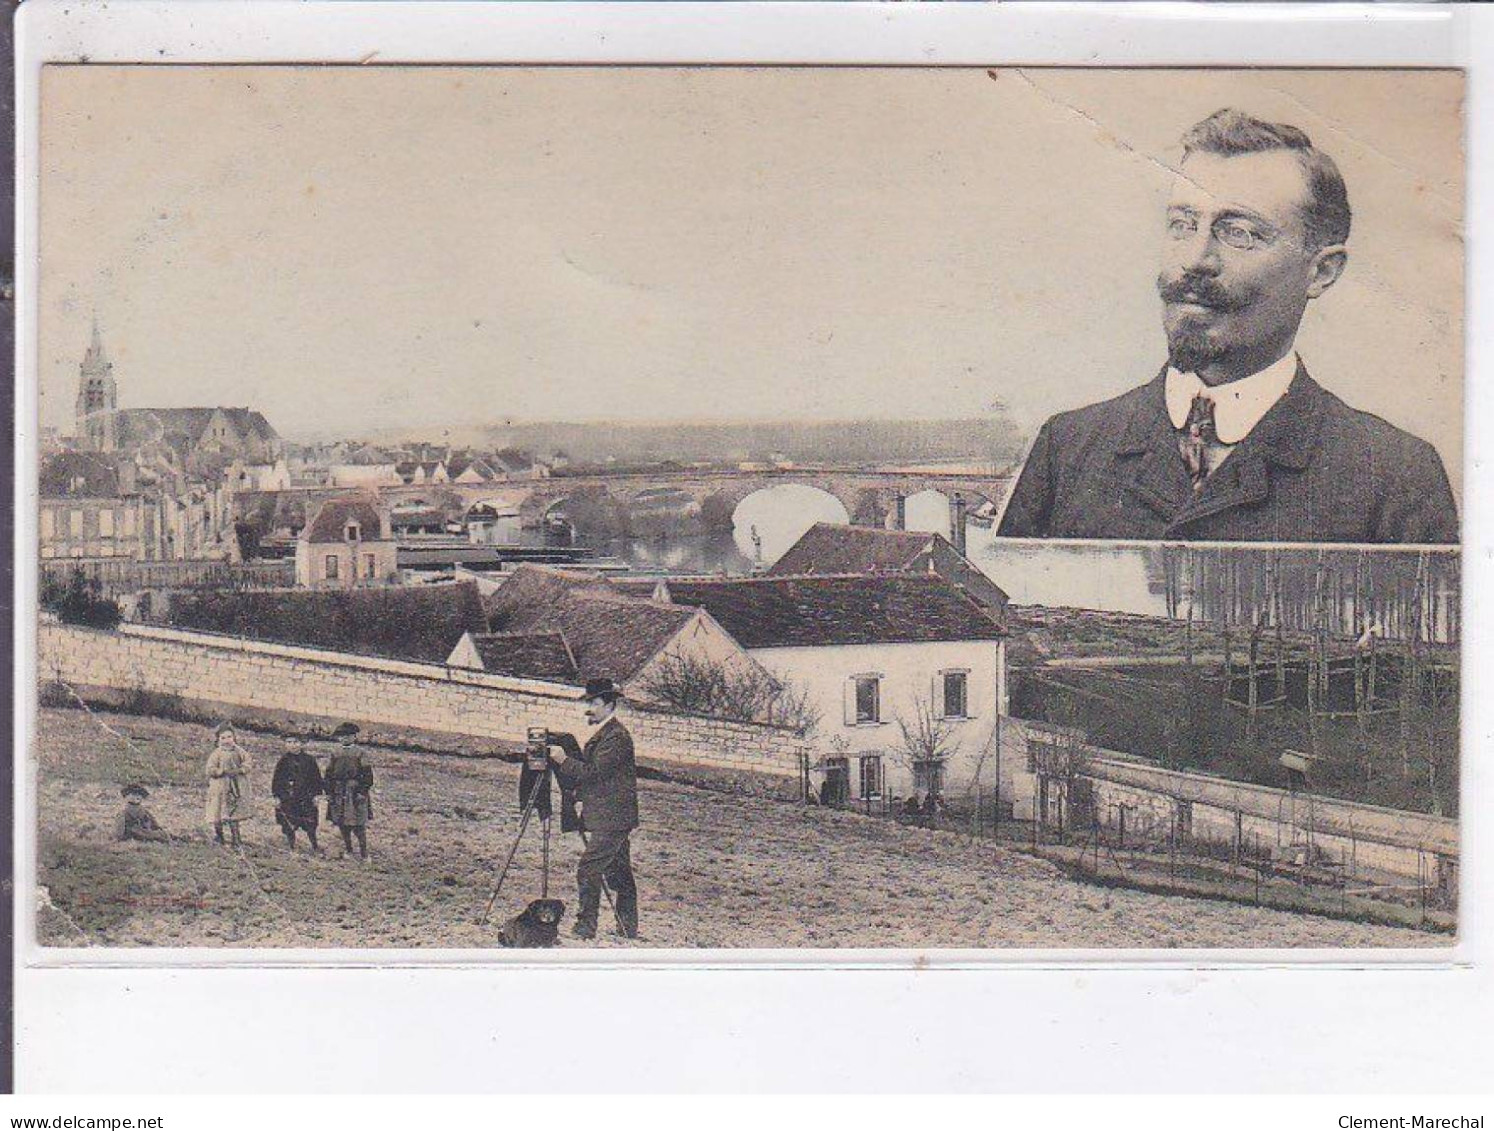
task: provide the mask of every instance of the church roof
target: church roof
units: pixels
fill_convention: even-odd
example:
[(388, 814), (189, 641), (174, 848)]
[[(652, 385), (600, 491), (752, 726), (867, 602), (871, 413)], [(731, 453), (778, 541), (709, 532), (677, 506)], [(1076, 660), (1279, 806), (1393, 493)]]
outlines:
[(122, 448), (133, 448), (163, 442), (173, 446), (200, 441), (215, 413), (221, 411), (241, 438), (255, 437), (266, 442), (278, 440), (278, 434), (260, 412), (244, 407), (194, 407), (120, 409), (116, 416), (117, 445)]

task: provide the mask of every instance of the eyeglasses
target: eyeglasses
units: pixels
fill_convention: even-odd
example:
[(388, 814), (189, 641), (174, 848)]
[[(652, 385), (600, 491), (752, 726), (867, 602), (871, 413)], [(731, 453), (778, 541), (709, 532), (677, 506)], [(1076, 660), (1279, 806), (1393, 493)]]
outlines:
[[(1210, 227), (1211, 234), (1222, 244), (1234, 250), (1250, 251), (1273, 244), (1277, 238), (1275, 234), (1262, 231), (1246, 220), (1225, 217), (1217, 220)], [(1198, 232), (1199, 228), (1197, 217), (1182, 214), (1169, 217), (1167, 227), (1168, 234), (1175, 240), (1189, 239)]]

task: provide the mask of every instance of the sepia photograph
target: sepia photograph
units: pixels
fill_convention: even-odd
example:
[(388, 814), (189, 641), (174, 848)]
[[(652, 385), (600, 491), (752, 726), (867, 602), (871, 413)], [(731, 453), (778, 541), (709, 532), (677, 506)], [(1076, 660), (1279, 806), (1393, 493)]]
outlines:
[(36, 725), (33, 737), (35, 941), (60, 950), (285, 948), (532, 951), (955, 949), (1445, 951), (1459, 940), (1464, 334), (1463, 74), (1457, 70), (936, 67), (107, 65), (47, 64), (41, 78), (36, 535)]

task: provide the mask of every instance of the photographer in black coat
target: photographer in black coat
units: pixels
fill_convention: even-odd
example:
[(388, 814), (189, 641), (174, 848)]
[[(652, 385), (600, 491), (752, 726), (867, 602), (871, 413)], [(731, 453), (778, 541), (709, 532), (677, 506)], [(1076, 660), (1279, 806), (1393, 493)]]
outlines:
[(572, 933), (580, 939), (595, 938), (603, 882), (615, 893), (619, 933), (626, 938), (636, 938), (638, 925), (637, 892), (630, 859), (630, 833), (638, 824), (636, 769), (632, 737), (615, 715), (621, 694), (610, 678), (589, 680), (585, 690), (587, 723), (597, 728), (583, 749), (569, 733), (547, 732), (547, 741), (562, 750), (548, 754), (558, 775), (574, 786), (582, 808), (581, 817), (587, 844), (578, 866), (579, 909)]

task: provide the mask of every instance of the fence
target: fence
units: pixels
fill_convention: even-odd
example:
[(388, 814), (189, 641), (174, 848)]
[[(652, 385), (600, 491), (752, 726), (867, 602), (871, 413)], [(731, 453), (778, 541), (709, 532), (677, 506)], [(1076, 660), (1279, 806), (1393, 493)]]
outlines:
[(184, 588), (274, 588), (295, 585), (295, 564), (293, 560), (245, 563), (195, 560), (143, 561), (131, 559), (54, 559), (41, 562), (41, 576), (45, 581), (65, 585), (78, 573), (99, 584), (103, 595), (111, 597), (142, 590)]

